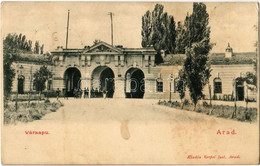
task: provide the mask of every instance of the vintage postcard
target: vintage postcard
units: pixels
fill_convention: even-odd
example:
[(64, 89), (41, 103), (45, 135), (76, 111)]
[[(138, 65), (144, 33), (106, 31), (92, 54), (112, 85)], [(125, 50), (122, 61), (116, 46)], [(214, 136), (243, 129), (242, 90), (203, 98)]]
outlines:
[(1, 132), (2, 164), (204, 164), (259, 164), (259, 139), (258, 82), (259, 78), (258, 61), (258, 2), (225, 2), (220, 3), (200, 2), (34, 2), (1, 2), (1, 46), (2, 127)]

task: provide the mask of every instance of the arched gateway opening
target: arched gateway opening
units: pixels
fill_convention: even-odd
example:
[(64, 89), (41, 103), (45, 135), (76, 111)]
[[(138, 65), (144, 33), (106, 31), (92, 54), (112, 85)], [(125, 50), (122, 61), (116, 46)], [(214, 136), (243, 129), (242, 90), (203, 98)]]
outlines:
[(131, 68), (126, 72), (125, 79), (125, 92), (126, 98), (143, 98), (145, 91), (145, 86), (144, 75), (143, 71), (137, 68)]
[(91, 97), (103, 97), (103, 95), (106, 95), (107, 98), (113, 98), (114, 90), (114, 73), (111, 68), (110, 68), (106, 66), (100, 66), (96, 68), (95, 68), (92, 73), (92, 82)]
[(64, 78), (65, 90), (69, 98), (70, 97), (74, 96), (74, 93), (72, 93), (76, 90), (79, 91), (77, 90), (81, 89), (81, 75), (80, 71), (76, 68), (75, 67), (71, 67), (66, 70), (64, 74)]

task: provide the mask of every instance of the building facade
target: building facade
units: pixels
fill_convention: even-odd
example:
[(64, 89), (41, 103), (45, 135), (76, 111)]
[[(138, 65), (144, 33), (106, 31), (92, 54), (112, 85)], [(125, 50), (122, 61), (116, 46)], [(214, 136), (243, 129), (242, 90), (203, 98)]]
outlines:
[[(70, 96), (74, 96), (74, 91), (79, 89), (91, 91), (106, 92), (106, 96), (112, 98), (146, 98), (169, 99), (179, 99), (179, 95), (176, 89), (176, 84), (179, 80), (178, 72), (182, 67), (185, 55), (162, 55), (164, 59), (164, 63), (155, 66), (155, 59), (156, 51), (152, 48), (124, 48), (121, 46), (113, 46), (103, 42), (98, 42), (92, 46), (81, 49), (64, 49), (60, 47), (51, 52), (51, 59), (40, 55), (35, 55), (34, 61), (31, 60), (34, 58), (22, 58), (14, 63), (14, 67), (17, 72), (13, 87), (13, 92), (17, 92), (20, 94), (30, 91), (34, 91), (32, 83), (32, 74), (43, 65), (46, 65), (50, 71), (54, 73), (53, 77), (47, 81), (46, 86), (48, 91), (55, 91), (58, 89)], [(244, 100), (250, 96), (256, 98), (256, 91), (246, 85), (245, 81), (239, 82), (238, 80), (246, 75), (247, 72), (255, 73), (254, 62), (256, 57), (256, 53), (235, 54), (229, 44), (225, 53), (215, 54), (210, 55), (211, 66), (212, 70), (209, 84), (204, 89), (205, 98), (208, 99), (210, 95), (215, 100), (231, 100), (236, 96), (237, 100)], [(188, 99), (188, 90), (186, 96)], [(245, 61), (241, 61), (244, 57)], [(88, 96), (91, 97), (91, 92)], [(29, 55), (22, 55), (25, 57)]]

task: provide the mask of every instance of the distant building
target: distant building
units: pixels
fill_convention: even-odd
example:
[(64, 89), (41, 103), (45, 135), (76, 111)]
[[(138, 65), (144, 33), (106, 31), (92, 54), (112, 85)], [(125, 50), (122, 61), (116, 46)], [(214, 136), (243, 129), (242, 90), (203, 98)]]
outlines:
[[(178, 76), (178, 72), (181, 68), (185, 59), (185, 55), (163, 55), (164, 63), (155, 66), (155, 57), (156, 51), (152, 48), (125, 48), (121, 46), (113, 46), (101, 41), (90, 47), (86, 47), (82, 49), (66, 49), (59, 47), (55, 50), (51, 52), (51, 56), (47, 56), (35, 54), (24, 54), (20, 56), (13, 65), (18, 72), (13, 85), (13, 92), (26, 93), (30, 91), (35, 91), (32, 84), (32, 74), (43, 65), (46, 65), (55, 75), (47, 81), (46, 86), (48, 91), (54, 91), (58, 88), (72, 97), (74, 89), (82, 89), (87, 88), (90, 90), (106, 91), (107, 97), (120, 98), (146, 98), (169, 99), (170, 89), (171, 89), (172, 100), (179, 99), (179, 95), (176, 89), (176, 82), (179, 81)], [(204, 90), (205, 98), (209, 99), (209, 90), (211, 90), (212, 97), (217, 100), (231, 100), (236, 96), (238, 100), (245, 100), (247, 93), (252, 98), (256, 98), (256, 92), (251, 88), (247, 88), (246, 82), (238, 82), (238, 78), (242, 77), (248, 72), (255, 72), (254, 67), (254, 63), (256, 59), (256, 53), (234, 53), (229, 44), (224, 53), (214, 53), (209, 56), (212, 68), (211, 77), (209, 81), (209, 87), (205, 86)]]

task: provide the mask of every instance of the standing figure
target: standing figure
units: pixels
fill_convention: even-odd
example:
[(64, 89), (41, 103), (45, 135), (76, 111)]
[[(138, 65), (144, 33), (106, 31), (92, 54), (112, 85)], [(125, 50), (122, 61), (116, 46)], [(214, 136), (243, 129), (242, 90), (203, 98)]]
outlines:
[(66, 91), (64, 87), (62, 90), (64, 99), (65, 99), (66, 95)]
[(74, 94), (74, 98), (77, 98), (77, 91), (75, 87), (73, 93)]
[(96, 88), (94, 93), (96, 98), (98, 95), (98, 89)]
[(78, 90), (78, 97), (81, 98), (82, 98), (82, 89), (80, 87)]
[(59, 98), (59, 96), (61, 91), (60, 91), (58, 87), (56, 91), (57, 101)]
[(91, 97), (95, 98), (93, 97), (95, 97), (95, 91), (93, 87), (92, 86), (91, 93)]
[(88, 99), (89, 96), (89, 88), (87, 88), (86, 93)]

